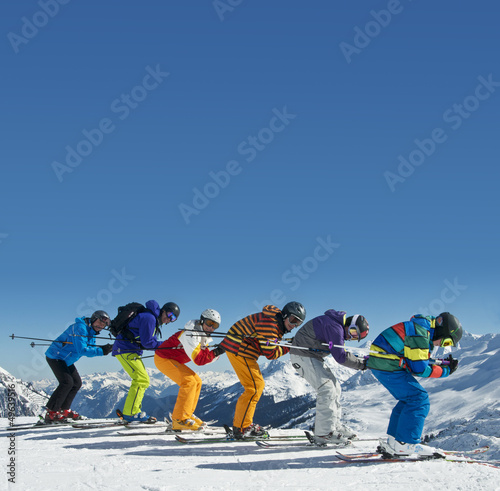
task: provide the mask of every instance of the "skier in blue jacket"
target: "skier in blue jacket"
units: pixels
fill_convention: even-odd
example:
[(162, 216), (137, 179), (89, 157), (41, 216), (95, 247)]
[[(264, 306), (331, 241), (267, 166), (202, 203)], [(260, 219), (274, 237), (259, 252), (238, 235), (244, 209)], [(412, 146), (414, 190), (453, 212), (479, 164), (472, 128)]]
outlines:
[(392, 411), (387, 432), (389, 438), (380, 441), (380, 448), (385, 454), (399, 456), (418, 455), (424, 457), (444, 457), (442, 450), (421, 444), (421, 437), (430, 406), (428, 393), (415, 377), (426, 378), (443, 378), (452, 374), (458, 368), (458, 360), (448, 356), (448, 366), (431, 363), (430, 356), (435, 347), (452, 347), (457, 345), (462, 336), (463, 330), (460, 321), (447, 311), (435, 317), (431, 316), (415, 315), (408, 321), (398, 323), (386, 329), (375, 339), (371, 345), (367, 366), (378, 380), (398, 402)]
[(69, 327), (50, 345), (45, 354), (48, 363), (59, 383), (46, 405), (47, 411), (45, 418), (46, 423), (55, 423), (64, 421), (68, 419), (80, 419), (79, 414), (70, 408), (73, 401), (82, 384), (80, 376), (74, 364), (83, 356), (90, 357), (108, 355), (111, 351), (113, 345), (95, 346), (95, 336), (110, 324), (110, 317), (105, 311), (97, 310), (90, 318), (84, 317), (76, 318), (74, 323)]

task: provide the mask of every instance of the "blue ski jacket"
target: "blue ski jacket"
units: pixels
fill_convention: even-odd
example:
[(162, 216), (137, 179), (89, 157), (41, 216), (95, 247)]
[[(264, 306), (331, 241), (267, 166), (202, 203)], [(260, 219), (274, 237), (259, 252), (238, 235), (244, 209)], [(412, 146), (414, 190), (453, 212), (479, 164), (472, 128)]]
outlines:
[(371, 352), (366, 366), (373, 370), (379, 370), (389, 372), (395, 372), (405, 370), (415, 376), (436, 378), (447, 377), (450, 373), (450, 367), (430, 364), (430, 356), (434, 348), (432, 340), (435, 326), (435, 318), (431, 316), (415, 315), (408, 321), (399, 323), (384, 330), (371, 344)]
[[(74, 319), (75, 323), (70, 326), (50, 345), (44, 354), (49, 358), (64, 361), (68, 366), (72, 365), (83, 356), (91, 357), (98, 356), (103, 356), (103, 350), (95, 345), (95, 332), (89, 324), (89, 319), (84, 317)], [(68, 342), (72, 344), (63, 344), (62, 341)]]

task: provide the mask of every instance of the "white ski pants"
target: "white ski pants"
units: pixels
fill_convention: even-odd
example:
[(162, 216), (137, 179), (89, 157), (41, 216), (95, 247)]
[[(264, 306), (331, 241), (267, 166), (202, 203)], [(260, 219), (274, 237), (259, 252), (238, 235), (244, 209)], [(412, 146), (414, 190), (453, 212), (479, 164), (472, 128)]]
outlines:
[(341, 411), (340, 403), (341, 387), (335, 376), (328, 366), (323, 361), (316, 358), (308, 357), (302, 357), (291, 353), (290, 358), (293, 366), (296, 370), (313, 388), (317, 393), (315, 425), (314, 433), (318, 436), (324, 436), (336, 430), (340, 423)]

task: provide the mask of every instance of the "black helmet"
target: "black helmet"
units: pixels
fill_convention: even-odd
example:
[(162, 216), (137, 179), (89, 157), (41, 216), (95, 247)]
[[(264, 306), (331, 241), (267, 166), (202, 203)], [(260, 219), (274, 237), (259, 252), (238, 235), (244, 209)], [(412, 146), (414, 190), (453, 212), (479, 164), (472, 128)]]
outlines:
[(463, 331), (462, 326), (459, 320), (454, 316), (448, 312), (445, 312), (438, 315), (435, 320), (435, 327), (433, 337), (433, 341), (440, 339), (447, 338), (451, 338), (453, 341), (455, 347), (462, 337)]
[(346, 325), (348, 329), (355, 329), (357, 332), (357, 338), (359, 342), (367, 336), (369, 331), (369, 325), (364, 316), (360, 315), (355, 315), (346, 318)]
[(282, 312), (283, 319), (286, 319), (288, 316), (293, 315), (299, 319), (303, 322), (306, 317), (306, 310), (302, 304), (294, 301), (288, 303), (283, 307)]
[(92, 315), (90, 319), (90, 323), (93, 324), (96, 320), (100, 320), (105, 321), (108, 327), (111, 321), (111, 320), (107, 312), (106, 312), (102, 310), (96, 310)]
[(180, 314), (180, 310), (179, 306), (176, 303), (172, 302), (168, 302), (163, 305), (163, 306), (161, 310), (165, 311), (167, 314), (170, 313), (174, 314), (176, 318), (178, 318)]

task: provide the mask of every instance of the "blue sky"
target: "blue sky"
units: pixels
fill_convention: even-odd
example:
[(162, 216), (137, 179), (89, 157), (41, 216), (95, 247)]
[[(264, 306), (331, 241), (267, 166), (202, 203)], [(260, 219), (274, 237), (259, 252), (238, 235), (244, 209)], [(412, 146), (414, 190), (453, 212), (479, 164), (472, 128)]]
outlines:
[[(0, 247), (2, 367), (25, 380), (52, 376), (43, 358), (45, 347), (30, 348), (29, 341), (7, 339), (10, 334), (52, 339), (78, 317), (101, 307), (115, 316), (117, 307), (131, 301), (176, 301), (183, 310), (176, 329), (208, 307), (221, 311), (222, 330), (271, 301), (279, 306), (293, 299), (304, 303), (310, 319), (330, 308), (366, 315), (372, 338), (383, 329), (416, 313), (454, 312), (471, 334), (500, 333), (499, 281), (498, 179), (500, 86), (498, 4), (490, 0), (473, 7), (446, 1), (309, 2), (289, 1), (96, 2), (42, 0), (5, 3), (0, 21), (2, 69), (1, 133), (2, 139)], [(118, 362), (109, 357), (79, 360), (80, 373), (120, 369)], [(209, 369), (228, 369), (222, 360)], [(176, 331), (171, 327), (164, 328), (164, 338)]]

